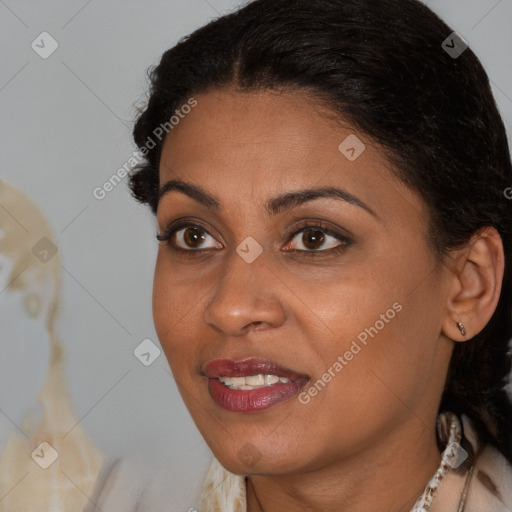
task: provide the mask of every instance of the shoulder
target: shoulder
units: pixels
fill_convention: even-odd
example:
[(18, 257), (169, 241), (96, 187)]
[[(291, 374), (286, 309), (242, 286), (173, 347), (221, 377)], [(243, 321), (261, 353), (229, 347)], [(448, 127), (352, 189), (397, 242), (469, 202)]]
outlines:
[(490, 511), (501, 512), (509, 512), (512, 508), (512, 467), (506, 459), (498, 450), (491, 446), (486, 446), (481, 453), (474, 468), (472, 481), (469, 489), (467, 498), (468, 506), (468, 512)]
[[(481, 445), (474, 427), (470, 419), (463, 414), (460, 418), (452, 413), (448, 413), (440, 416), (438, 423), (440, 438), (443, 443), (448, 442), (442, 456), (442, 465), (449, 470), (443, 474), (430, 507), (428, 512), (512, 512), (512, 467), (508, 461), (497, 449), (490, 445)], [(451, 436), (448, 441), (448, 424), (456, 425), (457, 435)], [(450, 453), (457, 453), (456, 457), (450, 457)], [(467, 453), (461, 445), (468, 449)]]
[[(490, 511), (497, 512), (509, 512), (512, 508), (512, 466), (504, 456), (497, 449), (490, 445), (482, 447), (474, 468), (471, 481), (468, 490), (466, 512), (486, 512)], [(462, 416), (465, 434), (473, 445), (476, 446), (476, 438), (474, 430), (470, 421), (466, 416)]]

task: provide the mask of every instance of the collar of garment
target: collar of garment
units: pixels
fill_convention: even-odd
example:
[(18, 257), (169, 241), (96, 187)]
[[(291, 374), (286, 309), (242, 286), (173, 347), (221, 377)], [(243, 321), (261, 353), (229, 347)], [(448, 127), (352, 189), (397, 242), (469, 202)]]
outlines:
[[(480, 451), (475, 431), (470, 420), (463, 414), (461, 418), (450, 412), (442, 412), (437, 419), (437, 434), (440, 446), (444, 447), (439, 467), (426, 486), (410, 512), (468, 512), (485, 510), (499, 512), (512, 510), (512, 492), (510, 484), (512, 480), (512, 468), (506, 460), (497, 450), (489, 446)], [(214, 457), (203, 485), (197, 512), (247, 512), (246, 495), (246, 477), (230, 473)]]

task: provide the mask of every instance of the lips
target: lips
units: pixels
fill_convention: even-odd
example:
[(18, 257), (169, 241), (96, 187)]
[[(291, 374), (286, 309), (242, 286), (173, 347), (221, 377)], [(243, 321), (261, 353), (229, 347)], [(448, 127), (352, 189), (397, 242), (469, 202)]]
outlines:
[[(235, 361), (228, 359), (219, 359), (211, 361), (204, 366), (204, 373), (208, 378), (208, 389), (211, 397), (218, 405), (232, 412), (253, 412), (260, 411), (287, 400), (296, 395), (309, 380), (307, 375), (297, 373), (274, 362), (267, 360), (250, 358), (245, 360)], [(270, 375), (282, 378), (279, 382), (253, 389), (232, 389), (218, 379), (223, 378), (248, 377), (256, 375)]]

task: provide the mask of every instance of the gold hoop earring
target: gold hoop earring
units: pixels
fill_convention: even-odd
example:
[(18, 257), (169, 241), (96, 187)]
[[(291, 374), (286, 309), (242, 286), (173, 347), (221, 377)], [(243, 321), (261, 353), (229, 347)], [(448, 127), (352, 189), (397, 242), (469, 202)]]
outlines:
[(457, 325), (462, 336), (466, 336), (466, 332), (464, 326), (462, 322), (458, 322)]

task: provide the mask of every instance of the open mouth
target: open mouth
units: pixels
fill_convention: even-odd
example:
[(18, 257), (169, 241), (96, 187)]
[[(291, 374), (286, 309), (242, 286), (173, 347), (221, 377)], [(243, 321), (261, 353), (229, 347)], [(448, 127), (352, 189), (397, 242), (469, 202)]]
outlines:
[(208, 377), (208, 388), (211, 398), (223, 408), (232, 412), (254, 412), (263, 410), (290, 399), (297, 394), (310, 379), (307, 375), (297, 373), (272, 361), (257, 359), (247, 359), (240, 361), (235, 361), (227, 359), (218, 359), (208, 363), (204, 369), (204, 375)]
[(286, 384), (290, 383), (292, 381), (285, 377), (280, 377), (276, 375), (264, 374), (260, 374), (243, 377), (229, 377), (223, 376), (219, 377), (219, 381), (226, 385), (229, 389), (236, 389), (247, 390), (260, 389), (266, 387), (271, 386), (280, 382)]

